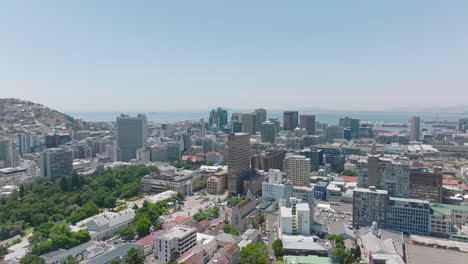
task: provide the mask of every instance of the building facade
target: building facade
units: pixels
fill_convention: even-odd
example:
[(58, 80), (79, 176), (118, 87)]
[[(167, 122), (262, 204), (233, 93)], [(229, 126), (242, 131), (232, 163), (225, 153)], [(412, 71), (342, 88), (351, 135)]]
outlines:
[(250, 160), (250, 150), (249, 145), (250, 139), (250, 135), (246, 133), (237, 133), (228, 135), (227, 150), (228, 180), (227, 184), (229, 193), (234, 194), (239, 194), (243, 192), (243, 180), (251, 175)]
[(139, 114), (135, 117), (131, 117), (128, 115), (123, 114), (116, 118), (116, 128), (117, 144), (120, 151), (120, 157), (122, 161), (129, 161), (136, 158), (136, 151), (146, 145), (147, 137), (147, 119), (145, 114)]
[(284, 160), (283, 165), (284, 171), (287, 175), (288, 181), (289, 179), (294, 186), (310, 186), (310, 174), (311, 168), (310, 170), (311, 164), (310, 159), (303, 156), (297, 155), (288, 155)]

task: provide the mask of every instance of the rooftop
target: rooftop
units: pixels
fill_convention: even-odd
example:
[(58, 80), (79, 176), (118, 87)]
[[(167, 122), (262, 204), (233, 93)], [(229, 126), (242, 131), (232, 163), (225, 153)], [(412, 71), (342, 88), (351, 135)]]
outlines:
[(331, 258), (327, 257), (311, 256), (284, 256), (284, 263), (287, 264), (331, 264), (332, 262)]

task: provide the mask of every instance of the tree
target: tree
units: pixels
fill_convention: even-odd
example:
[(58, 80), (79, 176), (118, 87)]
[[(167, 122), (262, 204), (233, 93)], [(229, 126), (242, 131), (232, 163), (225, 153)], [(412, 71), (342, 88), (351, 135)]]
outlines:
[(134, 248), (133, 248), (129, 250), (126, 257), (125, 258), (125, 263), (128, 264), (143, 264), (145, 259), (145, 258), (143, 255), (139, 254), (137, 250)]
[(22, 264), (46, 264), (45, 260), (42, 258), (36, 255), (29, 253), (30, 254), (26, 254), (23, 258), (22, 257), (19, 263)]
[(239, 231), (234, 227), (232, 225), (228, 224), (225, 223), (223, 227), (223, 231), (226, 233), (234, 235), (240, 235)]
[(361, 250), (359, 245), (356, 245), (356, 246), (353, 251), (352, 253), (354, 258), (354, 259), (359, 260), (361, 257)]
[(339, 174), (342, 176), (357, 176), (357, 172), (353, 170), (344, 170)]
[(8, 254), (8, 249), (6, 247), (2, 246), (0, 246), (0, 260), (3, 259), (6, 254)]
[(151, 222), (149, 218), (145, 215), (144, 215), (138, 219), (135, 226), (136, 230), (137, 233), (140, 238), (145, 236), (149, 234), (150, 232)]
[(131, 226), (130, 226), (122, 229), (119, 234), (120, 235), (122, 239), (129, 241), (134, 239), (136, 234), (135, 232), (135, 228)]
[(61, 260), (60, 264), (79, 264), (79, 262), (76, 257), (72, 256), (73, 255), (68, 255), (66, 258)]
[(253, 243), (249, 244), (241, 249), (240, 254), (241, 258), (240, 259), (240, 264), (267, 264), (271, 261), (270, 260), (268, 256), (268, 248), (265, 244), (261, 242), (256, 242), (258, 243)]
[(338, 260), (340, 264), (348, 264), (351, 258), (351, 252), (342, 247), (337, 247), (336, 249), (332, 251), (331, 255), (334, 259)]
[(22, 183), (19, 188), (19, 198), (22, 199), (23, 199), (25, 191), (24, 185)]
[(109, 262), (111, 264), (121, 264), (120, 260), (117, 258), (118, 259), (114, 259)]
[(283, 247), (282, 240), (280, 239), (276, 239), (273, 243), (272, 247), (274, 252), (275, 256), (278, 257), (283, 255)]

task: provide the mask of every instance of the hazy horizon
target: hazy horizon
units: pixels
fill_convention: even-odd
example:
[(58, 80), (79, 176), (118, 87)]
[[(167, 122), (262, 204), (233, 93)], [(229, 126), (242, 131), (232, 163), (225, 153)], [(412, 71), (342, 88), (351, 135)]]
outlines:
[(237, 1), (233, 2), (207, 1), (164, 2), (152, 1), (126, 2), (104, 0), (71, 2), (47, 1), (6, 2), (0, 6), (0, 31), (2, 38), (0, 45), (0, 97), (10, 97), (33, 101), (63, 112), (116, 112), (197, 111), (207, 110), (220, 106), (231, 109), (320, 109), (324, 111), (411, 112), (450, 109), (468, 112), (468, 49), (468, 1), (452, 1), (445, 3), (438, 1), (343, 1), (339, 3), (327, 1)]

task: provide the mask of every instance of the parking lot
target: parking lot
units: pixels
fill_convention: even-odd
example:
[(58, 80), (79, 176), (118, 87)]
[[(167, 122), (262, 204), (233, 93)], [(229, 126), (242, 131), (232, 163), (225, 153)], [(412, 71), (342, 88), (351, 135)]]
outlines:
[(335, 222), (342, 222), (348, 224), (352, 224), (352, 204), (342, 203), (336, 204), (338, 203), (331, 204), (327, 202), (321, 201), (320, 200), (319, 204), (324, 205), (329, 205), (329, 208), (325, 208), (321, 206), (316, 206), (315, 213), (315, 221), (323, 225), (323, 230), (326, 231), (329, 224)]

